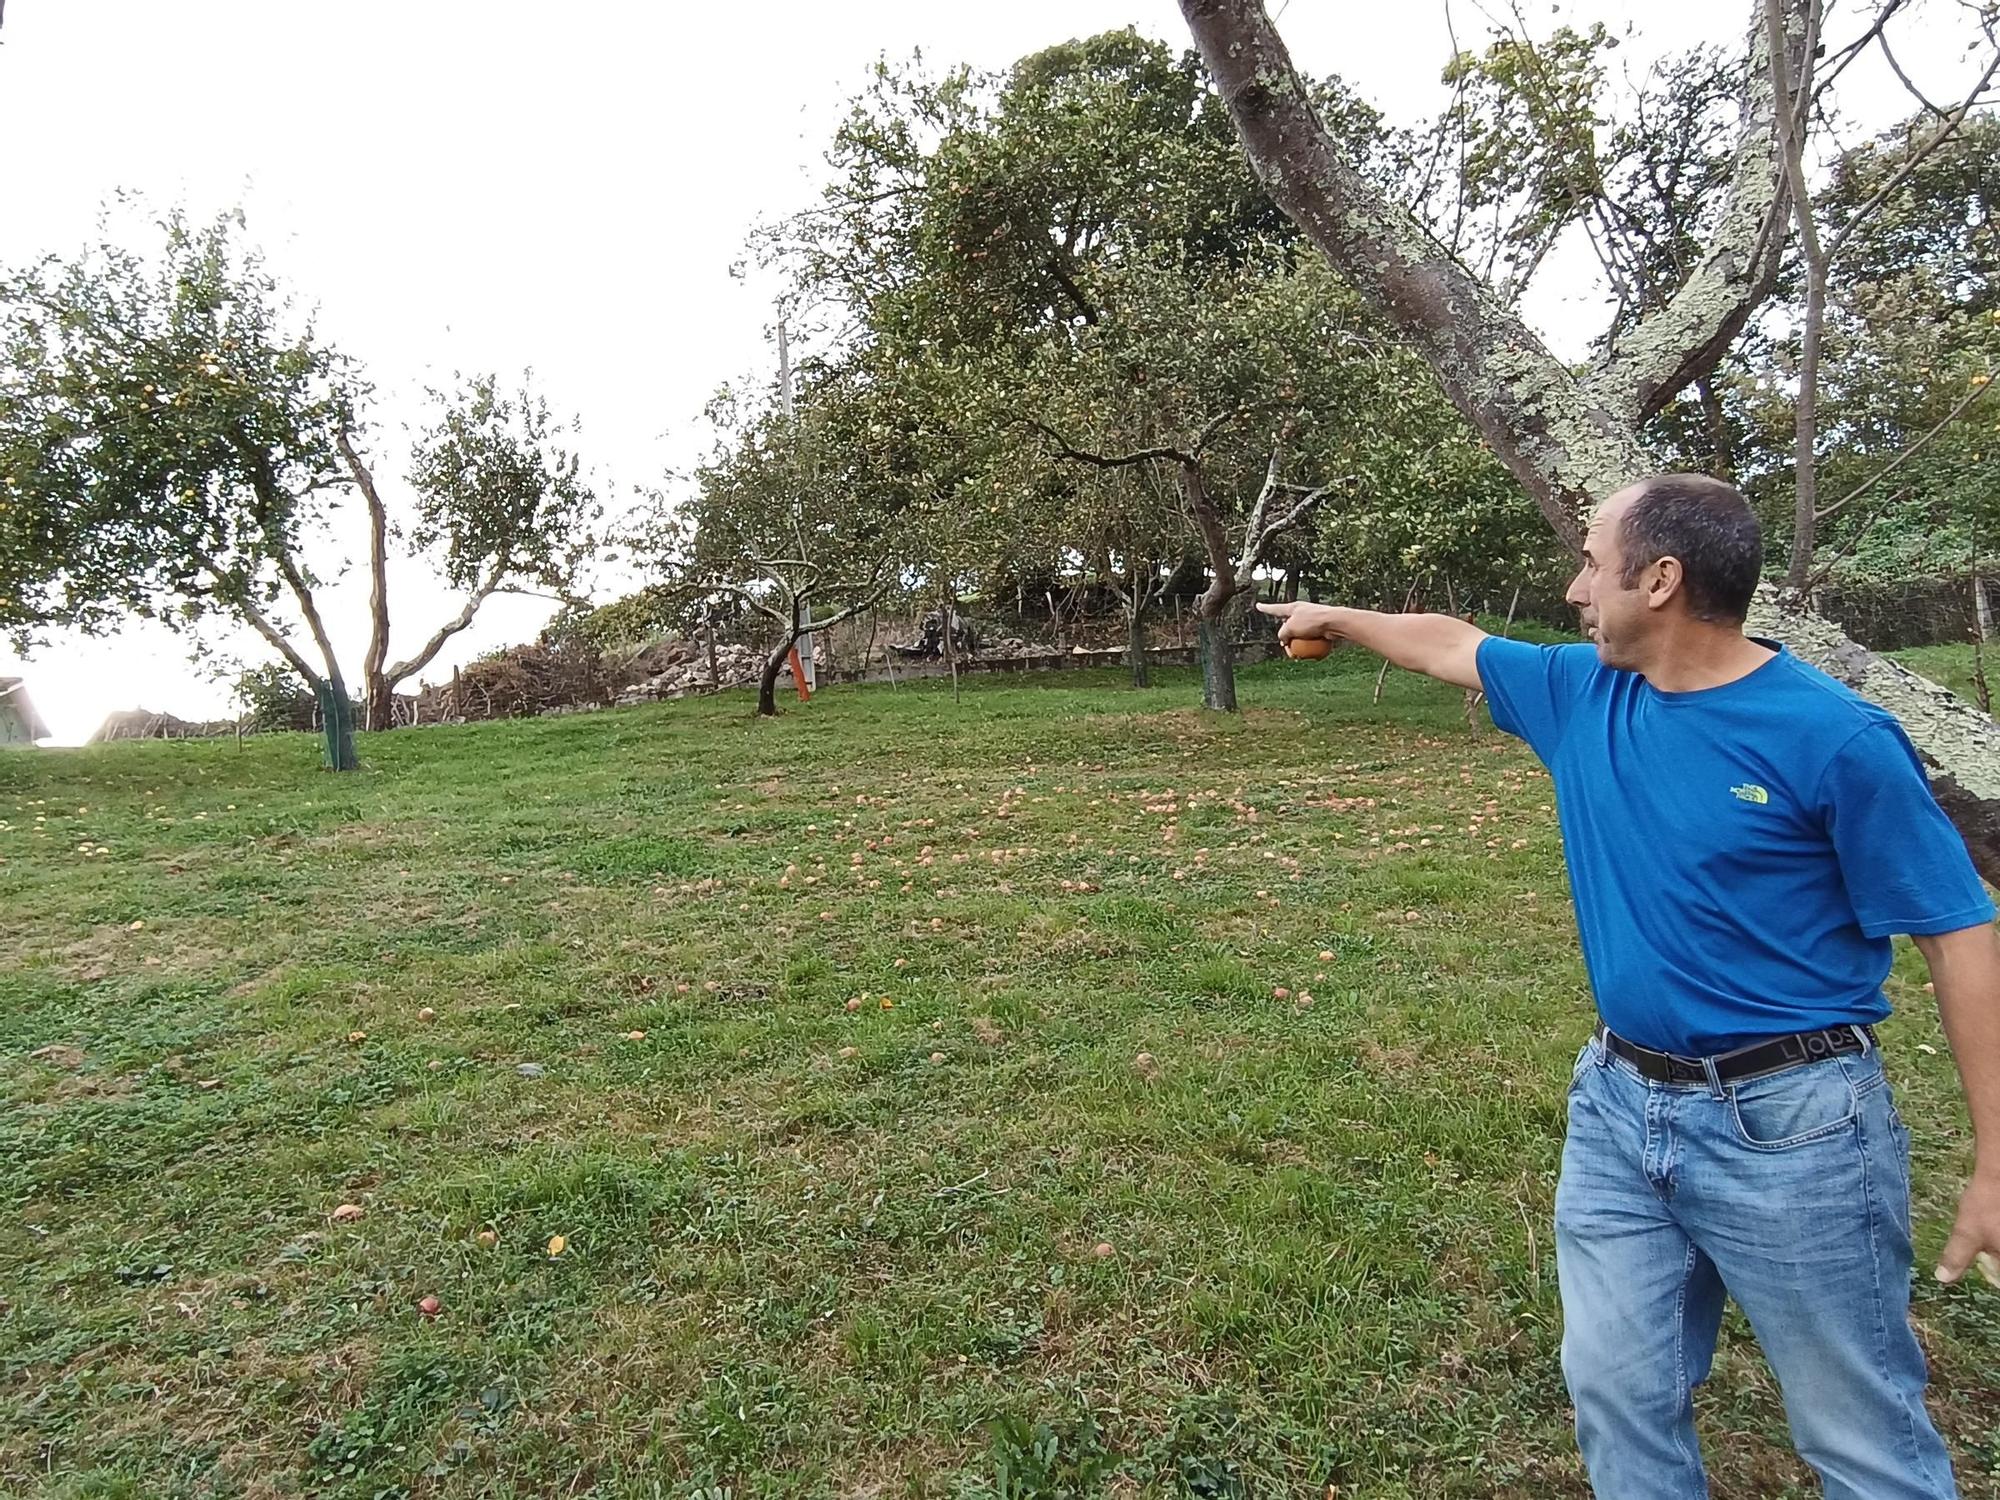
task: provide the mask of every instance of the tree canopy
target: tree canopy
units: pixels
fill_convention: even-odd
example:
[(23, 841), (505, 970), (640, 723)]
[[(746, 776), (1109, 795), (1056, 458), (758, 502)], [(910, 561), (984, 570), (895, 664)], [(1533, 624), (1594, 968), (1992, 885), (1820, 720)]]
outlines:
[[(902, 575), (939, 580), (942, 594), (994, 588), (1026, 567), (1094, 579), (1123, 600), (1136, 642), (1147, 606), (1190, 561), (1200, 569), (1206, 702), (1231, 708), (1234, 602), (1267, 569), (1341, 572), (1356, 539), (1406, 573), (1455, 566), (1470, 587), (1516, 571), (1529, 549), (1449, 548), (1415, 499), (1442, 481), (1457, 486), (1457, 514), (1490, 536), (1526, 537), (1533, 510), (1424, 370), (1335, 276), (1299, 253), (1303, 240), (1247, 167), (1201, 60), (1125, 30), (1047, 48), (994, 75), (881, 65), (834, 135), (821, 204), (760, 230), (756, 247), (788, 277), (787, 309), (808, 325), (821, 364), (850, 374), (871, 393), (870, 435), (893, 435), (873, 458), (908, 494)], [(1403, 166), (1376, 114), (1334, 83), (1313, 84), (1314, 102), (1368, 169), (1389, 182)]]
[[(566, 595), (594, 544), (595, 497), (548, 406), (530, 393), (504, 394), (491, 375), (432, 396), (432, 416), (411, 457), (409, 525), (396, 529), (363, 452), (372, 390), (357, 362), (325, 339), (246, 238), (240, 213), (195, 224), (177, 210), (161, 219), (158, 251), (148, 254), (105, 238), (70, 259), (51, 257), (0, 278), (0, 623), (23, 648), (57, 628), (104, 632), (132, 615), (159, 621), (201, 640), (200, 627), (218, 618), (253, 628), (324, 704), (333, 764), (354, 765), (346, 679), (317, 598), (345, 504), (358, 492), (368, 510), (374, 635), (362, 670), (370, 727), (387, 727), (394, 686), (426, 665), (496, 589), (531, 586)], [(391, 539), (406, 542), (468, 596), (463, 608), (410, 657), (390, 667), (386, 562)]]

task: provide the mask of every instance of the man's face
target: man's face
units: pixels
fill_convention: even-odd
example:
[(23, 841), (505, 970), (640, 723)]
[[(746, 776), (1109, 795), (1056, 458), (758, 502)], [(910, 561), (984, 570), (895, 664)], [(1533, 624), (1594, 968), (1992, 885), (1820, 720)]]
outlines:
[(1630, 488), (1612, 495), (1593, 515), (1586, 535), (1583, 562), (1565, 597), (1580, 613), (1583, 632), (1596, 646), (1601, 661), (1610, 666), (1630, 666), (1635, 660), (1635, 648), (1653, 623), (1640, 576), (1629, 589), (1620, 583), (1624, 554), (1620, 538), (1623, 516), (1638, 495)]

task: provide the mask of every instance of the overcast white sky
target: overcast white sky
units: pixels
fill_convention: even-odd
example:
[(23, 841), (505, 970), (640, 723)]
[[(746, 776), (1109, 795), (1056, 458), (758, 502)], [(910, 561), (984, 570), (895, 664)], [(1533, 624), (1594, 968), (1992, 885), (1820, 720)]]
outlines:
[[(80, 247), (108, 194), (125, 187), (200, 217), (241, 202), (253, 237), (387, 394), (375, 453), (385, 481), (395, 477), (412, 395), (460, 370), (533, 368), (552, 405), (581, 416), (585, 457), (622, 490), (692, 461), (703, 445), (698, 412), (718, 382), (770, 365), (768, 284), (730, 277), (753, 221), (811, 201), (829, 126), (879, 53), (999, 67), (1043, 45), (1128, 24), (1183, 47), (1188, 37), (1172, 0), (744, 0), (728, 6), (498, 0), (179, 0), (7, 0), (0, 61), (0, 262)], [(1310, 72), (1341, 74), (1399, 123), (1434, 111), (1448, 46), (1443, 1), (1274, 0), (1297, 61)], [(80, 742), (110, 709), (144, 706), (194, 717), (230, 713), (227, 690), (189, 666), (183, 646), (158, 628), (134, 628), (111, 640), (57, 642), (25, 663), (0, 653), (0, 673), (21, 673), (59, 742)], [(1657, 52), (1740, 37), (1751, 7), (1742, 0), (1693, 0), (1641, 7), (1592, 0), (1561, 12), (1627, 29), (1629, 15), (1647, 15), (1624, 54), (1636, 73)], [(1562, 351), (1579, 352), (1598, 319), (1595, 292), (1579, 263), (1546, 275), (1528, 312)], [(547, 615), (546, 603), (495, 598), (431, 671), (532, 635)], [(418, 570), (392, 576), (396, 656), (456, 609), (455, 601)], [(346, 662), (358, 664), (365, 641), (365, 584), (335, 589), (329, 613)], [(1911, 31), (1914, 64), (1939, 81), (1957, 75), (1946, 53), (1920, 23)], [(1491, 29), (1474, 0), (1456, 0), (1458, 39), (1471, 45)], [(1879, 96), (1883, 120), (1902, 109), (1873, 69), (1860, 97)], [(348, 518), (343, 556), (361, 548), (359, 516)]]

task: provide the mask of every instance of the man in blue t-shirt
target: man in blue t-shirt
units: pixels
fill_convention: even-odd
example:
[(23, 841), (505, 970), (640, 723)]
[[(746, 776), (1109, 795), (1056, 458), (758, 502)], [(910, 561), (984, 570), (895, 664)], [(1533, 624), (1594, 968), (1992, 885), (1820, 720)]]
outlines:
[(1834, 1500), (1931, 1500), (1956, 1494), (1947, 1452), (1922, 1403), (1926, 1366), (1908, 1321), (1912, 1262), (1907, 1133), (1895, 1111), (1875, 1041), (1894, 933), (1912, 934), (1928, 964), (1975, 1128), (1975, 1168), (1936, 1274), (1947, 1283), (2000, 1247), (2000, 955), (1987, 894), (1896, 719), (1777, 646), (1742, 633), (1763, 557), (1758, 521), (1736, 489), (1700, 475), (1661, 475), (1620, 491), (1595, 514), (1569, 595), (1591, 644), (1545, 648), (1492, 637), (1451, 616), (1386, 614), (1308, 604), (1260, 606), (1285, 618), (1280, 637), (1355, 641), (1409, 670), (1487, 693), (1495, 724), (1525, 740), (1551, 771), (1598, 1027), (1575, 1064), (1556, 1210), (1564, 1369), (1594, 1490), (1606, 1500), (1683, 1500), (1708, 1493), (1692, 1419), (1691, 1389), (1708, 1375), (1726, 1292), (1744, 1309), (1781, 1386), (1795, 1443)]

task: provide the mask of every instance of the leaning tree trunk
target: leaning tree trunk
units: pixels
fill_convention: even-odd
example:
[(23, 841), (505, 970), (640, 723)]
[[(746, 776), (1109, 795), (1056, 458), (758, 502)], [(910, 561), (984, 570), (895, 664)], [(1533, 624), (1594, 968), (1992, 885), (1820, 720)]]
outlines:
[[(1623, 338), (1616, 351), (1581, 377), (1552, 355), (1523, 322), (1413, 218), (1360, 176), (1327, 135), (1281, 40), (1258, 0), (1180, 0), (1186, 18), (1258, 177), (1286, 213), (1437, 374), (1448, 395), (1537, 502), (1556, 534), (1575, 551), (1583, 509), (1657, 468), (1639, 437), (1641, 425), (1690, 382), (1712, 368), (1771, 289), (1787, 208), (1760, 0), (1752, 5), (1751, 58), (1731, 190), (1709, 249), (1679, 292)], [(1766, 587), (1758, 595), (1749, 624), (1897, 716), (1931, 769), (1932, 788), (1987, 880), (2000, 883), (2000, 727), (1969, 703), (1850, 640), (1837, 626)], [(1788, 8), (1787, 44), (1803, 46), (1803, 0)]]
[(773, 717), (777, 716), (776, 695), (776, 686), (779, 675), (785, 669), (789, 655), (796, 643), (797, 636), (783, 638), (775, 651), (767, 658), (760, 676), (756, 712), (758, 716)]

